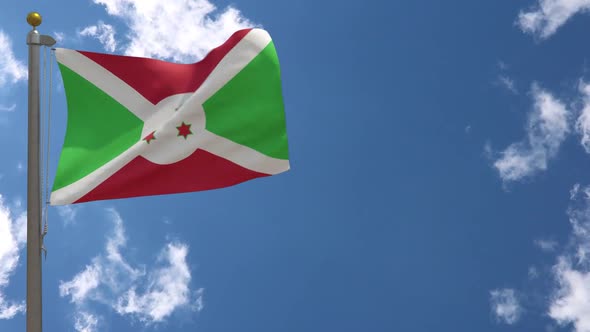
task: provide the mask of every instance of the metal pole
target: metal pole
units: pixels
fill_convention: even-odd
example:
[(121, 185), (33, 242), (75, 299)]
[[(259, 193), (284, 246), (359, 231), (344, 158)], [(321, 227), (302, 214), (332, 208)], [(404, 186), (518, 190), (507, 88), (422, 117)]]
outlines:
[(40, 46), (45, 45), (50, 46), (56, 43), (54, 39), (48, 36), (40, 35), (36, 28), (41, 22), (41, 16), (37, 13), (28, 13), (27, 22), (34, 27), (27, 35), (27, 42), (29, 46), (28, 67), (28, 144), (27, 181), (27, 255), (26, 328), (26, 332), (42, 332), (42, 286), (41, 263), (41, 198), (40, 175), (40, 99), (39, 94), (40, 88), (39, 84), (40, 64)]

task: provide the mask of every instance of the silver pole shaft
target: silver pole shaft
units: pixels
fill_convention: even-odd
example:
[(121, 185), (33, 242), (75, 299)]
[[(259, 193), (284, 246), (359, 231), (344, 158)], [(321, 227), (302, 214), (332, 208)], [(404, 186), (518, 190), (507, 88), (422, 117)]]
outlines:
[(40, 85), (39, 81), (40, 73), (40, 46), (51, 46), (55, 44), (55, 40), (49, 36), (41, 35), (34, 29), (27, 34), (27, 42), (29, 46), (28, 67), (28, 144), (27, 183), (27, 266), (26, 315), (26, 332), (42, 332), (42, 280), (41, 257), (41, 210), (40, 151)]
[(42, 332), (42, 297), (41, 252), (41, 198), (40, 175), (40, 99), (39, 95), (40, 57), (40, 36), (37, 30), (31, 30), (27, 36), (27, 42), (29, 46), (28, 67), (28, 144), (27, 185), (27, 276), (26, 307), (26, 332)]

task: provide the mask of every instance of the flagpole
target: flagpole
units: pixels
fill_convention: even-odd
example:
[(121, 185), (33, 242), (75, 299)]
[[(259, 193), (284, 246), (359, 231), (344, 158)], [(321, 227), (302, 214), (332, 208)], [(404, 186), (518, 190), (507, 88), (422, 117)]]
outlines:
[(41, 263), (41, 206), (40, 159), (40, 86), (39, 78), (40, 74), (40, 46), (52, 46), (56, 41), (49, 36), (40, 35), (36, 28), (42, 21), (41, 14), (34, 12), (27, 14), (27, 21), (33, 28), (27, 35), (27, 43), (29, 47), (28, 64), (28, 150), (27, 173), (27, 257), (26, 326), (26, 332), (42, 332), (42, 286)]

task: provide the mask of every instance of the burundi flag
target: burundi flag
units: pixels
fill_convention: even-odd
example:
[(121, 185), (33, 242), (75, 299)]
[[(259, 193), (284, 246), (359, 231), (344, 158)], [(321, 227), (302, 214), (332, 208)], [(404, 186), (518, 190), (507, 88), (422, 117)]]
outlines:
[(56, 54), (63, 80), (68, 110), (67, 128), (50, 201), (51, 205), (57, 205), (99, 200), (197, 191), (225, 187), (253, 179), (282, 173), (289, 169), (287, 137), (279, 65), (274, 45), (268, 32), (258, 29), (247, 29), (236, 32), (222, 45), (212, 50), (202, 61), (192, 64), (179, 64), (144, 58), (120, 56), (63, 49), (56, 49)]

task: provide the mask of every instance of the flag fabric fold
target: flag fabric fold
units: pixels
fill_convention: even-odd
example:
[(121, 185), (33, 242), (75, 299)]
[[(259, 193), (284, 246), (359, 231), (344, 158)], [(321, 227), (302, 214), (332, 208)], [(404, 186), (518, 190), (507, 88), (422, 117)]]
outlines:
[(273, 41), (266, 31), (259, 29), (244, 29), (236, 32), (222, 45), (214, 49), (201, 61), (191, 64), (179, 64), (152, 59), (104, 54), (56, 48), (56, 57), (62, 74), (68, 109), (68, 119), (65, 137), (50, 199), (52, 206), (99, 200), (200, 191), (230, 186), (253, 179), (282, 173), (289, 169), (288, 147), (279, 63)]

